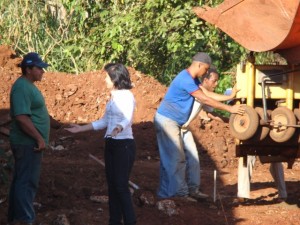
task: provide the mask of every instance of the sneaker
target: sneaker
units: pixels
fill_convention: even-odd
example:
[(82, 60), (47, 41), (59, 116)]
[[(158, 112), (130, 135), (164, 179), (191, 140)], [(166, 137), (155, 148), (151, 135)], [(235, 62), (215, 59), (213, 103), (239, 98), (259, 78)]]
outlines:
[(233, 199), (233, 203), (236, 204), (242, 204), (247, 203), (250, 201), (248, 200), (250, 199), (241, 197), (237, 197)]
[(198, 201), (194, 198), (189, 196), (185, 196), (182, 198), (186, 201), (191, 202), (196, 202)]
[(278, 203), (282, 203), (287, 201), (287, 198), (281, 197), (277, 197), (279, 198), (275, 199), (275, 202)]
[(188, 195), (191, 197), (198, 200), (203, 199), (205, 199), (209, 197), (210, 196), (199, 191), (195, 191), (197, 192), (192, 192)]

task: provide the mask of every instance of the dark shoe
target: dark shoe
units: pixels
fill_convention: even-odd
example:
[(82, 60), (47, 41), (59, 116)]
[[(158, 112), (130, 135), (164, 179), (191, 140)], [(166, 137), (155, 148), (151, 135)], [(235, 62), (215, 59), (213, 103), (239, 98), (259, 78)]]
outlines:
[(199, 200), (201, 200), (206, 199), (210, 196), (199, 191), (195, 191), (197, 192), (191, 192), (189, 195), (189, 197)]
[(248, 198), (246, 198), (238, 197), (237, 200), (238, 202), (243, 203), (247, 202), (248, 200)]
[(281, 203), (286, 202), (287, 198), (285, 198), (277, 197), (279, 198), (275, 199), (276, 204), (277, 203)]
[(185, 196), (182, 198), (186, 201), (191, 202), (197, 202), (197, 199), (194, 198), (189, 196)]
[(234, 198), (233, 203), (238, 204), (243, 204), (248, 202), (250, 200), (248, 198), (238, 197), (236, 198)]

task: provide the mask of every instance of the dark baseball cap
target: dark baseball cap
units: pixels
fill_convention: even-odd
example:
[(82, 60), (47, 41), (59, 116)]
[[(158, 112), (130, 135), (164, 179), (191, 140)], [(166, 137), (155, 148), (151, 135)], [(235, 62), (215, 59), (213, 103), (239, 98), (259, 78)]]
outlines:
[(42, 68), (46, 68), (50, 65), (42, 60), (38, 53), (32, 52), (29, 53), (24, 56), (22, 61), (20, 65), (23, 67), (24, 66), (34, 66)]
[(210, 56), (206, 53), (202, 52), (198, 52), (197, 54), (193, 56), (192, 60), (195, 61), (205, 63), (211, 65), (211, 60)]

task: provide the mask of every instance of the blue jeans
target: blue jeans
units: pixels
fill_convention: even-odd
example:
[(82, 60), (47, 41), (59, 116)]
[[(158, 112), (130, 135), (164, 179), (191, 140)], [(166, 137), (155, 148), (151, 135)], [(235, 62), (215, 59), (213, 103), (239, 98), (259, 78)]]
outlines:
[(183, 131), (178, 123), (166, 117), (156, 113), (154, 120), (160, 156), (160, 180), (158, 192), (158, 196), (162, 198), (178, 196), (185, 196), (192, 192), (198, 191), (200, 184), (200, 164), (197, 149), (192, 134), (189, 130)]
[(8, 222), (19, 221), (28, 223), (32, 223), (35, 219), (35, 213), (33, 203), (38, 187), (39, 180), (41, 168), (42, 152), (33, 152), (35, 145), (11, 145), (12, 150), (14, 157), (15, 162), (14, 169), (13, 178), (10, 189), (9, 196), (8, 218)]
[(132, 201), (131, 195), (128, 184), (131, 171), (134, 163), (136, 148), (135, 141), (132, 139), (120, 139), (118, 140), (110, 138), (106, 138), (105, 147), (105, 165), (106, 177), (108, 184), (109, 206), (110, 217), (109, 221), (109, 225), (132, 225), (136, 224), (136, 219)]

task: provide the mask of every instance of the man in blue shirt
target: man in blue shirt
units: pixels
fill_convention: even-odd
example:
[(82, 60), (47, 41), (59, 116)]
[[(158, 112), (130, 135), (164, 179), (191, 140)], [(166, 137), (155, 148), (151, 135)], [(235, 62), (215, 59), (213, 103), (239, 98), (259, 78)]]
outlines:
[(158, 109), (154, 119), (160, 156), (160, 180), (158, 192), (158, 196), (162, 198), (175, 197), (175, 196), (184, 197), (189, 196), (198, 199), (209, 197), (199, 191), (200, 181), (200, 168), (198, 152), (191, 132), (187, 132), (183, 125), (188, 121), (193, 107), (194, 99), (196, 99), (203, 104), (232, 113), (244, 114), (244, 108), (240, 105), (236, 105), (232, 106), (224, 104), (205, 95), (199, 87), (200, 83), (199, 79), (207, 72), (211, 64), (211, 59), (207, 53), (199, 52), (193, 57), (191, 65), (186, 69), (180, 72), (174, 79), (170, 85), (166, 94)]

